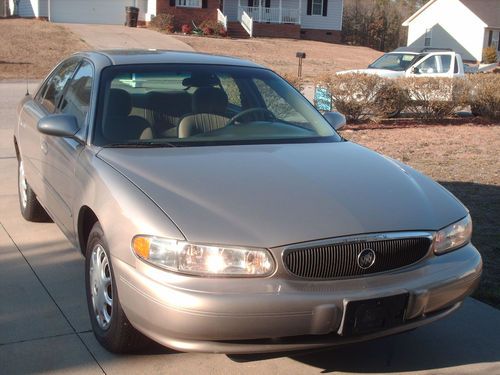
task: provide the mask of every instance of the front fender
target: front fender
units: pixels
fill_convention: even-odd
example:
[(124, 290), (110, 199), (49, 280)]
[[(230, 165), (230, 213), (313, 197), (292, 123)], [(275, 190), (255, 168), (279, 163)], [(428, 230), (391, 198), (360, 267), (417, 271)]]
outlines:
[(93, 151), (87, 148), (81, 154), (75, 171), (76, 185), (80, 190), (76, 195), (73, 211), (75, 233), (78, 233), (78, 219), (81, 208), (87, 206), (95, 213), (103, 229), (110, 248), (111, 255), (135, 267), (136, 258), (131, 250), (131, 239), (138, 234), (147, 234), (181, 240), (185, 240), (183, 234), (162, 210), (136, 186), (108, 164), (98, 158)]

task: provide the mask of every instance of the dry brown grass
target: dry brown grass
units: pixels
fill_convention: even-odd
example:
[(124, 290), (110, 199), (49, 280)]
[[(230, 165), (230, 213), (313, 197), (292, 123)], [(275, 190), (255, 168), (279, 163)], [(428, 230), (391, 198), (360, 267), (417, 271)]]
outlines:
[(460, 125), (462, 126), (426, 126), (397, 129), (343, 130), (343, 136), (348, 139), (404, 162), (438, 181), (458, 197), (470, 210), (474, 225), (473, 242), (481, 253), (484, 261), (484, 270), (481, 286), (475, 294), (475, 297), (500, 309), (500, 135), (500, 126)]
[(1, 37), (0, 50), (0, 79), (38, 78), (42, 78), (63, 58), (76, 51), (89, 49), (88, 45), (66, 29), (61, 26), (44, 21), (25, 19), (0, 19), (0, 33)]
[(303, 76), (307, 81), (312, 82), (321, 74), (326, 74), (348, 69), (365, 68), (383, 53), (369, 48), (302, 40), (271, 38), (238, 39), (224, 38), (212, 38), (192, 36), (175, 35), (175, 37), (193, 47), (196, 51), (237, 57), (254, 61), (272, 69), (282, 74), (297, 75), (298, 60), (295, 56), (298, 51), (306, 53), (306, 58), (303, 62)]

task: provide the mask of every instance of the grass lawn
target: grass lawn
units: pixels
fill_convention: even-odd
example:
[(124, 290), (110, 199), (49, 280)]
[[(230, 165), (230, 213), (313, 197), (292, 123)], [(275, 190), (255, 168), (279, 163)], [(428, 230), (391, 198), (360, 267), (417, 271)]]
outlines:
[(460, 199), (470, 210), (474, 225), (473, 242), (482, 255), (484, 264), (482, 282), (474, 297), (500, 309), (500, 141), (500, 126), (461, 125), (459, 126), (427, 126), (393, 129), (347, 130), (341, 133), (345, 138), (402, 161), (438, 181)]
[(312, 82), (320, 75), (348, 69), (365, 68), (383, 53), (366, 47), (360, 47), (303, 40), (268, 38), (238, 39), (224, 38), (215, 38), (191, 36), (175, 35), (175, 37), (193, 47), (196, 51), (217, 54), (227, 55), (251, 60), (270, 68), (281, 74), (297, 74), (298, 59), (296, 57), (296, 52), (306, 52), (306, 58), (303, 62), (303, 75), (306, 80)]
[(42, 78), (62, 59), (72, 53), (81, 50), (89, 49), (88, 45), (62, 26), (44, 21), (25, 19), (0, 19), (0, 32), (2, 42), (0, 46), (0, 79)]

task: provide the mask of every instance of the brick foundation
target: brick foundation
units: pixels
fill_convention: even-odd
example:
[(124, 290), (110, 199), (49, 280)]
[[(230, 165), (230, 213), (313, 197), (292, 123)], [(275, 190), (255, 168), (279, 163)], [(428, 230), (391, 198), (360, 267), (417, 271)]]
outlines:
[(334, 43), (341, 43), (341, 31), (335, 30), (330, 30), (308, 29), (301, 29), (300, 34), (301, 39), (318, 41)]
[(198, 26), (202, 21), (207, 20), (217, 21), (217, 9), (219, 6), (219, 0), (207, 0), (207, 8), (191, 8), (170, 6), (170, 0), (157, 0), (157, 14), (167, 13), (174, 15), (174, 27), (179, 30), (183, 24), (189, 24), (191, 27), (193, 20)]
[(253, 25), (253, 37), (270, 37), (283, 38), (300, 39), (300, 25), (292, 24), (281, 24), (261, 23), (255, 22)]

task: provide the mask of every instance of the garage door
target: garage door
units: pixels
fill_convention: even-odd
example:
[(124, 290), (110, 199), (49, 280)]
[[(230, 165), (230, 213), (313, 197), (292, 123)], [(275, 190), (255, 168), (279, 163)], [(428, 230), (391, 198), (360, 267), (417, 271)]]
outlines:
[(125, 6), (133, 6), (139, 1), (129, 0), (50, 0), (50, 18), (52, 22), (81, 23), (106, 24), (124, 24), (125, 20)]

